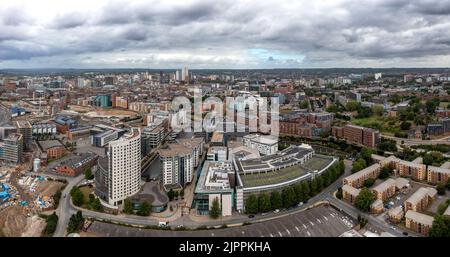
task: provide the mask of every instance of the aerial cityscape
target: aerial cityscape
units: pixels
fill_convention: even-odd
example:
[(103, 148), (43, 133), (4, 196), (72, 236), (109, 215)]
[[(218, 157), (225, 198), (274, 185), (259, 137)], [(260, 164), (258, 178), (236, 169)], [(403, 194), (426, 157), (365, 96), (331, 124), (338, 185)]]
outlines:
[[(450, 4), (439, 1), (178, 1), (0, 1), (0, 237), (216, 237), (220, 238), (273, 237), (450, 237), (450, 39), (445, 33), (450, 27)], [(187, 242), (178, 251), (189, 251)], [(271, 247), (263, 244), (260, 251)], [(206, 245), (204, 251), (214, 252)]]

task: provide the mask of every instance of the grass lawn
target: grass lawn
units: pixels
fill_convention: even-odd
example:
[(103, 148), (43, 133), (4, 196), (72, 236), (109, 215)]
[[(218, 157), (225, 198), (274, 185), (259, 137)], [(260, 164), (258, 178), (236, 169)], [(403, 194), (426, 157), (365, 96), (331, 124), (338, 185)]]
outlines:
[[(89, 195), (93, 192), (93, 188), (92, 188), (88, 186), (82, 186), (84, 187), (80, 187), (80, 191), (83, 193), (84, 199), (84, 204), (85, 202), (86, 204), (89, 200)], [(86, 207), (85, 204), (82, 206), (85, 207)]]
[(292, 180), (301, 176), (305, 175), (308, 171), (304, 168), (299, 165), (297, 165), (284, 169), (265, 173), (255, 174), (246, 174), (248, 175), (241, 174), (240, 176), (245, 187), (253, 187), (267, 185), (275, 184), (283, 182)]
[(361, 126), (381, 130), (379, 131), (388, 134), (395, 134), (395, 132), (399, 132), (402, 130), (398, 127), (400, 123), (397, 118), (387, 117), (381, 117), (371, 116), (373, 117), (357, 119), (352, 119), (351, 123), (357, 125)]
[(305, 162), (304, 166), (312, 170), (317, 170), (319, 171), (326, 167), (333, 159), (330, 157), (329, 157), (317, 155), (315, 156), (306, 162)]

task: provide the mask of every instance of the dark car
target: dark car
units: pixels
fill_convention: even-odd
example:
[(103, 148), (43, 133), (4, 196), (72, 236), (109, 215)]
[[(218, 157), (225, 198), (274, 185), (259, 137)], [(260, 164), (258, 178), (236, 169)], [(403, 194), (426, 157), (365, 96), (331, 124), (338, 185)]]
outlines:
[(403, 232), (403, 235), (408, 236), (408, 232)]
[(254, 215), (249, 215), (248, 218), (254, 218), (256, 216)]

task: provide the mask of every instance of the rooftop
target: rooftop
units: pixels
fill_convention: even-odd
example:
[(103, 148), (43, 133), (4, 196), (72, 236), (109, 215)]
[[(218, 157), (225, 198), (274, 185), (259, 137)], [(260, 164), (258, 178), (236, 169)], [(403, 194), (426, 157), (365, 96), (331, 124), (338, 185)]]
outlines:
[(360, 195), (359, 194), (361, 190), (359, 189), (357, 189), (348, 185), (349, 184), (346, 184), (342, 186), (342, 190), (354, 196)]
[(379, 192), (383, 192), (387, 190), (389, 188), (396, 185), (394, 184), (396, 184), (394, 179), (389, 178), (380, 184), (372, 188), (372, 190)]
[(434, 197), (437, 193), (436, 189), (429, 187), (422, 187), (420, 188), (405, 201), (414, 204), (416, 204), (426, 197)]
[(46, 151), (51, 148), (58, 147), (64, 147), (64, 145), (58, 140), (48, 140), (44, 141), (38, 141), (38, 143), (43, 151)]
[(233, 166), (231, 162), (216, 162), (206, 161), (202, 169), (198, 182), (196, 186), (195, 193), (217, 193), (226, 192), (228, 193), (233, 191), (231, 184), (234, 178), (234, 174), (235, 174)]
[(425, 225), (432, 226), (434, 218), (431, 216), (427, 215), (417, 212), (410, 210), (406, 212), (405, 218), (410, 219), (418, 223)]
[(380, 168), (380, 164), (374, 164), (360, 171), (350, 175), (345, 178), (346, 179), (350, 181), (356, 180), (365, 175), (371, 173), (375, 170)]
[(264, 173), (240, 174), (241, 181), (244, 187), (255, 187), (267, 185), (271, 185), (280, 183), (292, 180), (305, 175), (310, 171), (299, 165), (295, 165), (287, 168), (275, 171)]

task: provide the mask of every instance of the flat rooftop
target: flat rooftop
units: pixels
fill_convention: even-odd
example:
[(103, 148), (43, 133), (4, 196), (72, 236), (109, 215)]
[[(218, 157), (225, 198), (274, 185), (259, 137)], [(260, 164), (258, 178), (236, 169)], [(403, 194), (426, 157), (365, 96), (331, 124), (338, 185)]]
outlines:
[(280, 183), (292, 180), (305, 175), (310, 171), (299, 165), (295, 165), (281, 170), (264, 173), (240, 174), (240, 176), (243, 186), (247, 188), (253, 187), (257, 187), (267, 185), (271, 185)]

